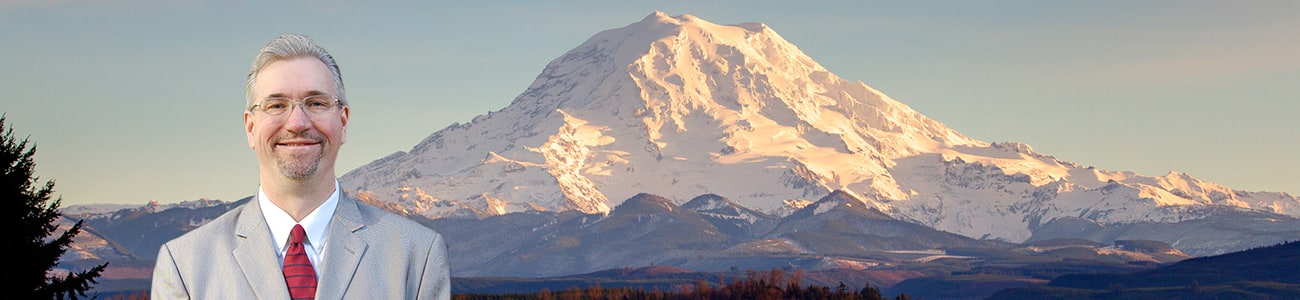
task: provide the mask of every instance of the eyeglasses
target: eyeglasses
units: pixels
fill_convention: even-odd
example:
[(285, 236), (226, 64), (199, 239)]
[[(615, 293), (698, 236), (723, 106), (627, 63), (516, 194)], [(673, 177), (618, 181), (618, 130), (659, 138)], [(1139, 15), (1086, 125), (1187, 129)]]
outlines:
[(314, 115), (321, 115), (335, 112), (342, 105), (340, 100), (326, 95), (312, 95), (304, 98), (300, 101), (285, 97), (276, 97), (264, 99), (250, 108), (250, 111), (259, 111), (271, 116), (278, 116), (292, 110), (294, 105), (300, 106), (306, 113)]

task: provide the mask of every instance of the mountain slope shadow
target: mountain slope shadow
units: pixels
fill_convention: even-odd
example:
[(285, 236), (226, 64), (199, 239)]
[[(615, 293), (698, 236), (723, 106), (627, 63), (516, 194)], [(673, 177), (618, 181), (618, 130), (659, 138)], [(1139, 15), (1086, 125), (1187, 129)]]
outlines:
[(850, 194), (838, 190), (782, 219), (773, 231), (764, 236), (770, 239), (784, 239), (793, 241), (812, 252), (821, 254), (859, 256), (875, 251), (936, 249), (968, 247), (975, 248), (1009, 248), (1012, 244), (996, 241), (978, 240), (956, 234), (940, 231), (921, 225), (895, 219), (872, 207)]
[(1300, 263), (1300, 241), (1215, 256), (1190, 259), (1171, 265), (1151, 270), (1125, 274), (1083, 274), (1062, 276), (1045, 285), (1006, 290), (997, 293), (989, 299), (1071, 299), (1078, 298), (1103, 299), (1300, 299)]

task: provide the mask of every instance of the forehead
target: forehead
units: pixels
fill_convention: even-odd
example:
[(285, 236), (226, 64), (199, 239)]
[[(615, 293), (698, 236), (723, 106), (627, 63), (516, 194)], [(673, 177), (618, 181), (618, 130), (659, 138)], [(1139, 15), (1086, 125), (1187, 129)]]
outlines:
[(259, 72), (254, 84), (254, 93), (259, 98), (274, 96), (300, 97), (310, 94), (317, 94), (321, 93), (332, 94), (334, 87), (333, 78), (325, 64), (312, 57), (296, 57), (288, 59), (276, 61), (267, 65)]

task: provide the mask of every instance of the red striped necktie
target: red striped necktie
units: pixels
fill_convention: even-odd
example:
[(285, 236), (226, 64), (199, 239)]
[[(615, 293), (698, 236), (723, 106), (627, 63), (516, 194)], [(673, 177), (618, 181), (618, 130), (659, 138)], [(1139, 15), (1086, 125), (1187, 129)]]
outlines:
[(304, 244), (306, 237), (305, 231), (300, 224), (296, 224), (290, 234), (288, 250), (283, 263), (283, 273), (292, 299), (296, 300), (301, 299), (314, 299), (317, 286), (317, 278), (309, 258), (306, 254)]

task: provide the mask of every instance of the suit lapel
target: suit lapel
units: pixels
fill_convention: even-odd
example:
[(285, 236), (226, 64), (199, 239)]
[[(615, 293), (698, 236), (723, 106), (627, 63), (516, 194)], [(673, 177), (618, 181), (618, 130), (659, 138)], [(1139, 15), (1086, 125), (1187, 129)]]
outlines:
[(232, 252), (240, 270), (259, 299), (285, 299), (289, 298), (288, 290), (282, 273), (279, 269), (279, 260), (268, 228), (257, 200), (255, 196), (252, 201), (244, 205), (237, 221), (235, 234), (239, 240), (238, 244)]
[(367, 248), (367, 244), (355, 233), (364, 227), (365, 223), (355, 201), (341, 193), (334, 216), (329, 227), (327, 248), (324, 252), (324, 265), (321, 270), (322, 275), (319, 282), (318, 299), (341, 299), (346, 292), (348, 287)]

